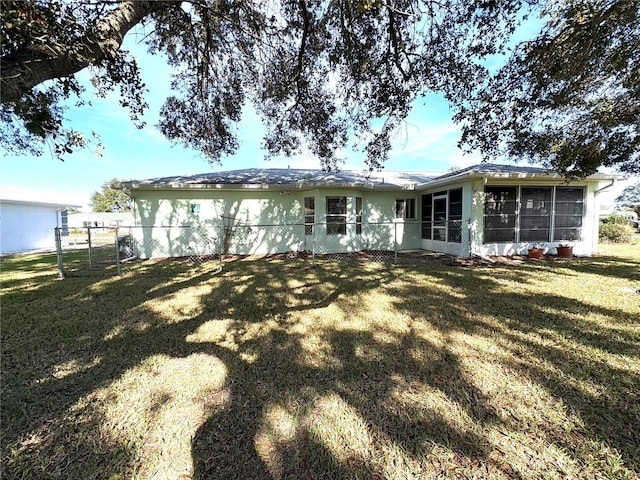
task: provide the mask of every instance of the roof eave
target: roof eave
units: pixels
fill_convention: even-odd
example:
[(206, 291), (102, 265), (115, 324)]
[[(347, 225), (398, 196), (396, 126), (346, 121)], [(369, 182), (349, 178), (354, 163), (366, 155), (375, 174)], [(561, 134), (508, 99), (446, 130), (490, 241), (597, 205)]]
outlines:
[(69, 208), (81, 208), (82, 206), (77, 204), (65, 203), (58, 203), (42, 201), (36, 201), (13, 199), (7, 199), (1, 198), (0, 202), (5, 203), (17, 204), (37, 206), (55, 208), (62, 210)]
[[(556, 172), (484, 172), (472, 170), (440, 179), (418, 185), (416, 188), (420, 190), (430, 189), (436, 187), (448, 184), (457, 183), (467, 180), (483, 179), (485, 178), (495, 180), (507, 179), (506, 180), (534, 179), (564, 181), (568, 180), (560, 174)], [(617, 180), (625, 177), (618, 175), (597, 173), (581, 179), (569, 180), (571, 182), (589, 182)]]
[(572, 182), (591, 182), (607, 180), (614, 180), (622, 177), (616, 175), (596, 173), (582, 178), (571, 179), (564, 176), (557, 172), (479, 172), (473, 171), (475, 172), (469, 172), (471, 178), (506, 179), (535, 179), (550, 180), (548, 179)]
[(418, 188), (418, 184), (415, 183), (403, 186), (395, 185), (376, 184), (367, 182), (343, 182), (333, 183), (311, 182), (299, 182), (291, 184), (221, 184), (197, 183), (199, 184), (184, 183), (150, 183), (128, 182), (120, 182), (112, 185), (112, 188), (132, 191), (171, 190), (236, 190), (240, 191), (253, 190), (306, 190), (319, 188), (326, 189), (355, 188), (374, 190), (414, 190)]

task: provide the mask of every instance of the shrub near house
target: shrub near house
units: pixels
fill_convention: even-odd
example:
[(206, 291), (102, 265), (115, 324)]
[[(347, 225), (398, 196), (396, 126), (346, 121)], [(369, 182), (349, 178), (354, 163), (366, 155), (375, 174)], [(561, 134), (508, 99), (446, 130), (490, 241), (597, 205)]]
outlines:
[(612, 214), (602, 220), (599, 231), (599, 238), (601, 242), (620, 243), (631, 243), (635, 232), (633, 227), (632, 227), (624, 216), (616, 214)]

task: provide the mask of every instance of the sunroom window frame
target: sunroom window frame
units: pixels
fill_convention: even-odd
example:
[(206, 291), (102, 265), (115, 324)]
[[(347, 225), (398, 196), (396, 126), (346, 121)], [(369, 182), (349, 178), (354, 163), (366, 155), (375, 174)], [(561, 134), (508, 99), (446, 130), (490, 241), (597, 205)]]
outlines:
[[(529, 243), (555, 243), (563, 241), (563, 239), (556, 239), (557, 191), (564, 188), (578, 190), (582, 190), (582, 197), (581, 201), (582, 207), (580, 215), (581, 222), (580, 226), (578, 239), (571, 239), (567, 241), (581, 241), (584, 236), (584, 219), (587, 200), (587, 189), (584, 185), (570, 186), (544, 184), (540, 185), (514, 184), (499, 184), (495, 185), (485, 185), (483, 193), (486, 194), (487, 188), (516, 188), (515, 208), (514, 241), (485, 241), (487, 228), (486, 221), (486, 196), (483, 205), (483, 226), (482, 230), (483, 240), (483, 244), (495, 244), (514, 243), (518, 244)], [(546, 240), (522, 240), (522, 190), (528, 188), (551, 188), (551, 193), (548, 236)]]

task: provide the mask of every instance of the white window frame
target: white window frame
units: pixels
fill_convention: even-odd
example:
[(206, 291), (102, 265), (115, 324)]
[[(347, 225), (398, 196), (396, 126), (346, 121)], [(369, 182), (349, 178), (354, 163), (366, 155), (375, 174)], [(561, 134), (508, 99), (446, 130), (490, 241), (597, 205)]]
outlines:
[(396, 220), (417, 220), (416, 203), (416, 198), (395, 198), (395, 216)]
[[(337, 235), (345, 235), (346, 233), (348, 206), (348, 201), (346, 196), (326, 196), (325, 201), (326, 209), (325, 213), (326, 227), (326, 235), (330, 236)], [(342, 206), (343, 212), (339, 213), (334, 212), (330, 212), (329, 202), (334, 200), (343, 201), (344, 205)]]
[[(303, 201), (304, 221), (304, 225), (305, 235), (309, 236), (314, 235), (315, 231), (315, 196), (310, 196), (308, 197), (304, 197)], [(307, 209), (307, 200), (310, 199), (313, 207)]]
[[(548, 185), (488, 185), (489, 188), (495, 187), (512, 188), (516, 188), (514, 239), (509, 241), (491, 241), (487, 242), (485, 239), (486, 226), (484, 209), (486, 204), (486, 197), (483, 206), (483, 244), (504, 243), (523, 243), (534, 242), (533, 240), (523, 240), (521, 233), (522, 203), (522, 192), (523, 188), (551, 188), (551, 195), (549, 217), (549, 226), (547, 240), (536, 240), (535, 242), (544, 243), (548, 243), (557, 242), (565, 240), (570, 241), (580, 241), (583, 237), (585, 207), (587, 202), (586, 195), (586, 187), (582, 185), (574, 186)], [(578, 217), (577, 213), (572, 215), (566, 214), (557, 215), (557, 193), (558, 189), (568, 189), (581, 190), (582, 194), (580, 218), (580, 225), (578, 238), (569, 239), (561, 238), (557, 238), (556, 232), (558, 228), (556, 222), (558, 216), (573, 217)], [(578, 227), (559, 227), (565, 229), (571, 228), (578, 229)]]

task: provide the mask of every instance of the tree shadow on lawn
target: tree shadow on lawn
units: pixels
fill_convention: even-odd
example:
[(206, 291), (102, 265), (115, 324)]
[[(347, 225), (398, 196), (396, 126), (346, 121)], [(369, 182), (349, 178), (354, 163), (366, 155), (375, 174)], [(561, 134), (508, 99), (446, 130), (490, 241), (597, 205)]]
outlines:
[[(357, 403), (355, 416), (365, 417), (374, 438), (379, 436), (411, 452), (421, 452), (425, 442), (442, 443), (466, 456), (483, 457), (483, 439), (461, 433), (434, 414), (431, 420), (402, 420), (396, 412), (385, 412), (382, 407), (397, 382), (426, 381), (432, 371), (448, 369), (450, 378), (458, 378), (454, 356), (438, 354), (427, 369), (409, 358), (403, 348), (381, 344), (368, 333), (328, 332), (323, 340), (329, 343), (329, 356), (344, 366), (338, 369), (325, 365), (307, 365), (299, 359), (304, 350), (301, 337), (290, 322), (291, 315), (341, 304), (340, 298), (361, 295), (389, 282), (393, 274), (384, 267), (357, 266), (354, 279), (341, 271), (341, 265), (293, 270), (290, 274), (298, 280), (294, 287), (289, 286), (288, 265), (279, 270), (272, 265), (247, 264), (216, 279), (200, 299), (199, 313), (174, 311), (176, 318), (167, 318), (148, 303), (158, 299), (177, 298), (189, 288), (198, 288), (212, 280), (208, 275), (163, 283), (144, 275), (101, 280), (71, 279), (42, 287), (40, 309), (23, 315), (19, 301), (5, 305), (4, 331), (10, 330), (3, 349), (3, 461), (8, 462), (7, 478), (19, 477), (40, 462), (49, 466), (42, 476), (89, 476), (111, 470), (126, 454), (126, 440), (101, 435), (89, 442), (72, 431), (98, 429), (104, 420), (104, 408), (84, 402), (95, 392), (121, 378), (127, 371), (158, 354), (182, 359), (198, 353), (217, 357), (226, 365), (231, 404), (213, 416), (198, 430), (193, 442), (195, 476), (206, 476), (212, 467), (235, 479), (239, 468), (250, 478), (264, 478), (265, 468), (275, 468), (256, 452), (255, 440), (267, 405), (300, 397), (302, 404), (313, 404), (312, 399), (304, 400), (304, 392), (313, 391), (317, 397), (332, 395)], [(321, 435), (307, 433), (309, 426), (301, 428), (294, 443), (288, 447), (299, 461), (282, 460), (282, 475), (295, 476), (291, 469), (325, 475), (328, 469), (338, 476), (363, 471), (370, 461), (364, 453), (338, 460), (328, 446), (321, 447)], [(220, 346), (216, 342), (194, 343), (186, 339), (207, 322), (227, 322), (226, 329), (237, 349)], [(390, 363), (383, 369), (378, 363), (357, 361), (356, 344), (375, 350)], [(263, 334), (246, 337), (247, 330), (268, 320), (277, 323)], [(468, 408), (490, 418), (488, 406)], [(75, 425), (66, 425), (70, 415), (83, 418)], [(242, 354), (256, 356), (256, 362), (248, 362)], [(11, 448), (17, 452), (15, 459), (6, 457)], [(69, 461), (81, 451), (81, 461)], [(441, 350), (433, 345), (423, 345), (424, 349)], [(60, 365), (69, 365), (66, 371), (59, 372)], [(116, 460), (108, 451), (118, 451)], [(24, 447), (30, 435), (33, 443)]]
[[(626, 464), (635, 471), (640, 470), (640, 437), (636, 428), (640, 423), (640, 381), (630, 363), (639, 361), (640, 344), (639, 317), (634, 313), (585, 303), (555, 294), (530, 295), (508, 291), (500, 283), (487, 281), (477, 284), (445, 271), (433, 272), (442, 282), (455, 288), (465, 301), (449, 309), (445, 315), (437, 302), (442, 299), (439, 294), (406, 287), (394, 291), (395, 297), (403, 300), (396, 303), (397, 309), (413, 313), (417, 310), (425, 312), (425, 319), (445, 334), (470, 334), (480, 337), (500, 339), (501, 348), (514, 354), (505, 366), (521, 373), (545, 388), (551, 396), (558, 398), (583, 421), (583, 431), (575, 431), (618, 450)], [(550, 432), (550, 437), (578, 459), (580, 446)], [(617, 277), (625, 278), (624, 273), (637, 266), (634, 262), (623, 263), (614, 262), (618, 269)], [(563, 266), (585, 272), (602, 274), (601, 267), (590, 267), (586, 264)], [(586, 319), (590, 315), (600, 317), (602, 322), (597, 325)], [(495, 279), (506, 278), (500, 270)]]
[(628, 278), (635, 274), (636, 278), (640, 273), (640, 258), (624, 258), (602, 254), (587, 258), (575, 259), (578, 261), (570, 261), (568, 267), (577, 271), (581, 271), (591, 273), (596, 273), (605, 276), (617, 276), (621, 278)]
[[(400, 468), (416, 478), (448, 468), (436, 460), (424, 461), (434, 447), (454, 452), (456, 464), (472, 471), (476, 462), (486, 464), (505, 477), (518, 477), (521, 473), (491, 456), (492, 442), (482, 434), (483, 428), (504, 422), (484, 394), (465, 375), (457, 355), (447, 345), (430, 341), (410, 330), (362, 330), (335, 325), (318, 331), (321, 349), (310, 351), (305, 332), (298, 332), (300, 320), (321, 321), (328, 307), (335, 307), (347, 324), (351, 315), (358, 315), (358, 299), (367, 301), (369, 292), (388, 293), (400, 299), (395, 309), (448, 334), (460, 330), (476, 336), (490, 331), (475, 316), (482, 301), (467, 310), (445, 292), (435, 289), (418, 290), (415, 285), (394, 286), (403, 271), (391, 267), (360, 265), (280, 266), (258, 262), (233, 265), (217, 278), (206, 274), (161, 282), (147, 273), (94, 282), (70, 278), (62, 292), (48, 286), (44, 313), (30, 317), (26, 332), (14, 304), (8, 306), (10, 320), (3, 318), (3, 331), (12, 330), (3, 350), (3, 464), (10, 449), (19, 449), (34, 431), (49, 430), (92, 393), (119, 380), (131, 369), (158, 355), (179, 359), (205, 354), (224, 363), (229, 402), (209, 408), (208, 418), (196, 430), (192, 442), (194, 478), (382, 478), (390, 468)], [(23, 450), (23, 458), (9, 462), (5, 478), (18, 478), (53, 451), (51, 470), (41, 476), (95, 477), (122, 468), (131, 468), (136, 454), (122, 446), (124, 439), (106, 435), (89, 443), (72, 432), (74, 425), (57, 425), (62, 430)], [(605, 440), (622, 452), (630, 466), (637, 465), (637, 458), (625, 447), (623, 434), (605, 430), (586, 410), (591, 397), (574, 393), (561, 377), (541, 378), (544, 373), (520, 364), (514, 366), (560, 396), (585, 419), (595, 440)], [(531, 355), (550, 356), (554, 364), (581, 358), (559, 357), (555, 349), (521, 340), (520, 329), (527, 334), (531, 324), (519, 320), (523, 310), (512, 303), (500, 312), (514, 324), (503, 331), (492, 326), (491, 334), (499, 333)], [(97, 430), (106, 419), (103, 406), (88, 404), (75, 414), (87, 419), (79, 428)], [(278, 407), (292, 418), (291, 431), (283, 433), (269, 423), (268, 411)], [(465, 282), (443, 269), (409, 268), (409, 272), (459, 284)], [(201, 328), (220, 324), (223, 336), (196, 341), (189, 340)], [(495, 287), (485, 278), (474, 288), (465, 286), (467, 299), (478, 297)], [(603, 408), (618, 420), (631, 420), (632, 410), (610, 403)], [(197, 305), (184, 305), (178, 300), (190, 289), (202, 288)], [(453, 423), (438, 403), (459, 408), (461, 421)], [(413, 391), (431, 396), (433, 403), (427, 405), (404, 398)], [(81, 366), (60, 377), (51, 367), (67, 363)], [(154, 310), (153, 301), (177, 301), (170, 312)], [(601, 371), (606, 388), (613, 387), (608, 371)], [(586, 365), (588, 377), (596, 376), (598, 365)], [(46, 343), (52, 329), (59, 330), (55, 342)], [(567, 300), (565, 308), (582, 309), (578, 302)], [(404, 461), (403, 467), (386, 464), (391, 459)], [(488, 303), (483, 311), (489, 315), (496, 313)], [(566, 318), (566, 332), (577, 332)], [(60, 308), (60, 302), (73, 302), (72, 308)], [(569, 373), (578, 375), (577, 367), (569, 363)], [(91, 315), (110, 308), (108, 315)], [(374, 324), (377, 318), (364, 318)]]
[[(8, 452), (22, 450), (30, 455), (61, 449), (62, 433), (40, 440), (42, 445), (27, 440), (38, 432), (48, 435), (47, 428), (68, 413), (82, 398), (120, 378), (127, 371), (150, 357), (160, 354), (182, 357), (211, 349), (184, 340), (204, 322), (218, 319), (231, 320), (230, 331), (240, 333), (248, 322), (259, 322), (295, 311), (326, 306), (334, 302), (338, 294), (336, 282), (340, 277), (338, 265), (331, 269), (307, 269), (302, 276), (307, 281), (296, 286), (294, 296), (303, 297), (292, 305), (287, 305), (286, 275), (272, 265), (247, 264), (237, 271), (226, 272), (227, 277), (215, 278), (211, 287), (200, 299), (203, 313), (195, 316), (177, 311), (175, 321), (153, 311), (146, 303), (165, 298), (178, 297), (187, 289), (200, 287), (213, 279), (209, 274), (162, 282), (145, 274), (106, 279), (69, 278), (63, 282), (46, 281), (38, 292), (38, 309), (24, 311), (25, 303), (19, 294), (3, 302), (3, 410), (3, 462), (9, 461)], [(94, 446), (68, 445), (75, 451), (95, 452), (75, 465), (62, 455), (59, 468), (66, 463), (74, 471), (61, 474), (86, 476), (102, 470), (105, 460), (94, 451), (119, 448), (115, 439), (111, 445)], [(382, 276), (375, 272), (367, 278), (361, 278), (357, 288), (373, 288)], [(12, 470), (11, 466), (24, 465), (23, 459), (10, 464), (6, 472), (7, 478), (21, 475), (20, 470)], [(231, 365), (237, 355), (219, 348), (216, 352)], [(100, 411), (88, 406), (82, 417), (100, 416)], [(91, 424), (96, 428), (101, 422), (95, 419)], [(91, 465), (91, 456), (97, 465)]]
[[(301, 363), (304, 352), (299, 338), (283, 330), (269, 333), (270, 339), (258, 338), (244, 345), (259, 358), (250, 365), (210, 345), (208, 352), (223, 360), (229, 369), (229, 376), (234, 379), (232, 401), (228, 408), (211, 416), (198, 430), (193, 440), (194, 478), (355, 478), (383, 478), (392, 472), (386, 463), (407, 461), (404, 471), (417, 479), (429, 474), (428, 467), (437, 470), (439, 466), (419, 462), (435, 444), (458, 452), (460, 462), (487, 461), (491, 443), (475, 433), (453, 425), (435, 409), (414, 403), (412, 411), (397, 402), (409, 387), (440, 389), (451, 403), (459, 403), (474, 422), (496, 423), (497, 417), (482, 395), (460, 375), (455, 357), (435, 345), (410, 335), (411, 346), (431, 351), (432, 361), (416, 361), (402, 345), (380, 343), (370, 332), (352, 331), (335, 331), (328, 333), (335, 365), (332, 369)], [(280, 438), (265, 426), (264, 413), (275, 407), (283, 409), (295, 419), (294, 434)], [(363, 358), (359, 350), (375, 349), (370, 360)], [(266, 445), (256, 447), (256, 441), (266, 436)], [(498, 466), (512, 475), (508, 466)]]

